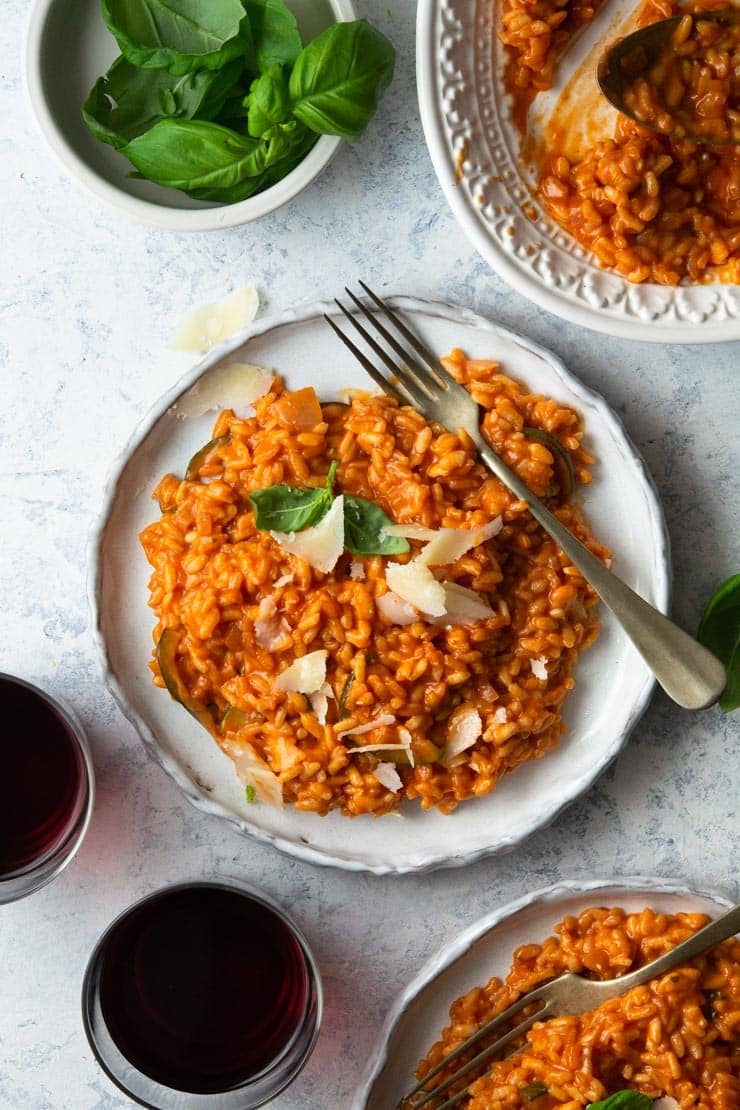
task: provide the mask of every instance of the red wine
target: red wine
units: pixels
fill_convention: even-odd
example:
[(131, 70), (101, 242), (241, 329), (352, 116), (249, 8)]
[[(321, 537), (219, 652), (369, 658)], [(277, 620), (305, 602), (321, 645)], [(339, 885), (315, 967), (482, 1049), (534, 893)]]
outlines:
[(101, 943), (99, 988), (100, 1009), (109, 1033), (121, 1053), (138, 1070), (166, 1087), (197, 1094), (222, 1092), (236, 1088), (265, 1071), (288, 1049), (305, 1017), (311, 991), (310, 969), (302, 946), (283, 918), (262, 902), (231, 888), (198, 884), (163, 891), (139, 904), (113, 926)]
[(40, 865), (62, 847), (75, 829), (88, 799), (89, 787), (85, 760), (74, 732), (63, 716), (40, 692), (8, 676), (0, 676), (0, 712), (3, 718), (0, 733), (0, 756), (6, 788), (0, 812), (0, 881), (15, 878)]

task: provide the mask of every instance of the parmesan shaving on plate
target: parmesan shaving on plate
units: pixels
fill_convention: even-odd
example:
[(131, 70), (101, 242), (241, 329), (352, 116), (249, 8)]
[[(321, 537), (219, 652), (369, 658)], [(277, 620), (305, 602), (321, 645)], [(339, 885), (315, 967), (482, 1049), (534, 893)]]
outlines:
[(380, 762), (372, 772), (376, 779), (391, 792), (396, 793), (402, 789), (403, 785), (402, 781), (394, 765), (390, 763)]
[(441, 762), (447, 762), (462, 752), (473, 746), (481, 735), (483, 730), (482, 720), (477, 709), (467, 705), (461, 705), (454, 710), (447, 721), (447, 742), (441, 758)]
[(360, 735), (371, 731), (376, 728), (391, 725), (396, 722), (396, 717), (391, 714), (380, 714), (379, 716), (363, 724), (359, 724), (346, 730), (341, 731), (341, 736), (352, 735)]
[(501, 706), (495, 710), (492, 716), (493, 723), (498, 724), (506, 723), (508, 719), (507, 711), (505, 707)]
[(319, 689), (309, 695), (309, 701), (319, 724), (323, 726), (326, 722), (329, 698), (334, 698), (334, 693), (329, 683), (325, 681)]
[(442, 617), (436, 618), (433, 623), (446, 625), (471, 624), (479, 620), (488, 618), (494, 614), (493, 609), (474, 591), (453, 582), (443, 582), (445, 611)]
[(218, 366), (208, 372), (182, 397), (169, 410), (179, 418), (197, 418), (212, 410), (222, 409), (227, 398), (238, 417), (243, 418), (256, 414), (252, 403), (269, 392), (274, 378), (273, 372), (254, 364), (234, 362), (224, 366)]
[(540, 680), (546, 680), (548, 676), (546, 665), (547, 659), (542, 657), (531, 660), (531, 669), (534, 676)]
[(182, 322), (170, 344), (173, 350), (205, 353), (242, 329), (255, 318), (259, 307), (259, 297), (255, 288), (250, 286), (236, 290), (232, 295), (218, 303), (200, 306), (190, 311)]
[(280, 691), (292, 691), (309, 695), (318, 692), (326, 680), (326, 668), (327, 650), (318, 650), (307, 654), (297, 659), (288, 667), (278, 675), (275, 681), (275, 688)]
[(224, 741), (222, 747), (234, 764), (236, 772), (240, 780), (247, 786), (253, 787), (259, 799), (282, 809), (283, 799), (282, 786), (278, 778), (247, 742)]
[(418, 525), (400, 523), (387, 525), (382, 530), (381, 537), (388, 536), (392, 536), (423, 541), (431, 541), (437, 536), (438, 530)]
[(255, 635), (258, 644), (270, 651), (275, 651), (289, 646), (291, 641), (290, 627), (284, 617), (277, 615), (277, 606), (273, 597), (269, 596), (261, 599), (258, 610), (258, 616), (254, 623)]
[(500, 516), (485, 526), (472, 530), (463, 529), (441, 528), (418, 555), (419, 561), (429, 566), (453, 564), (468, 551), (498, 534), (504, 525)]
[(273, 588), (281, 588), (288, 585), (292, 584), (294, 580), (294, 575), (291, 573), (286, 573), (277, 579), (273, 584)]
[(651, 1110), (680, 1110), (679, 1104), (676, 1099), (671, 1096), (663, 1096), (654, 1101)]
[(303, 558), (315, 569), (324, 573), (332, 571), (344, 549), (344, 497), (338, 494), (325, 516), (315, 526), (306, 528), (299, 532), (287, 533), (271, 531), (270, 534), (283, 550)]
[(354, 581), (360, 581), (365, 579), (366, 575), (364, 565), (360, 560), (352, 559), (350, 566), (350, 578)]
[(393, 591), (390, 590), (376, 600), (376, 606), (381, 615), (397, 626), (405, 626), (420, 620), (421, 616), (416, 608)]
[(436, 580), (429, 568), (421, 563), (418, 558), (406, 564), (391, 562), (386, 565), (386, 581), (390, 589), (401, 598), (430, 616), (442, 616), (445, 612), (445, 591), (443, 585)]

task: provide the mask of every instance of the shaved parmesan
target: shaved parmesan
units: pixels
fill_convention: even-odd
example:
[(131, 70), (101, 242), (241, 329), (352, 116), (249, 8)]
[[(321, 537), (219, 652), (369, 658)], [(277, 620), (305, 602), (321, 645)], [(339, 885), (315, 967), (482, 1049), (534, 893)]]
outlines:
[(393, 624), (401, 626), (408, 625), (421, 619), (419, 611), (393, 591), (390, 590), (376, 600), (376, 606), (381, 615)]
[(224, 750), (234, 764), (236, 772), (240, 780), (247, 786), (253, 786), (258, 798), (270, 804), (283, 808), (282, 784), (276, 775), (272, 772), (267, 764), (254, 750), (250, 745), (244, 742), (226, 741), (222, 743)]
[(322, 519), (314, 526), (292, 533), (270, 532), (271, 536), (285, 551), (305, 559), (314, 569), (324, 573), (332, 571), (344, 549), (344, 497), (340, 495), (334, 499), (331, 507)]
[(444, 596), (445, 611), (441, 618), (435, 619), (434, 623), (445, 625), (465, 625), (472, 624), (481, 619), (486, 619), (494, 614), (493, 608), (474, 591), (453, 582), (443, 582)]
[(418, 557), (421, 562), (428, 566), (437, 565), (447, 565), (455, 562), (470, 549), (482, 543), (496, 535), (504, 525), (500, 516), (486, 525), (476, 529), (461, 529), (443, 528), (439, 530), (421, 552)]
[(679, 1104), (676, 1099), (671, 1096), (662, 1096), (653, 1102), (652, 1110), (680, 1110)]
[(258, 644), (269, 651), (275, 651), (289, 646), (291, 642), (290, 627), (284, 617), (278, 616), (276, 602), (271, 595), (260, 600), (258, 611), (258, 616), (254, 624), (255, 634)]
[(407, 751), (407, 745), (402, 743), (396, 744), (373, 744), (354, 747), (346, 749), (348, 754), (356, 754), (380, 751)]
[(326, 722), (326, 718), (328, 709), (328, 698), (334, 698), (334, 693), (328, 682), (324, 682), (319, 689), (309, 695), (309, 701), (313, 711), (317, 718), (319, 724), (323, 726)]
[(180, 418), (196, 418), (212, 410), (221, 409), (227, 402), (241, 418), (254, 415), (253, 402), (269, 392), (274, 378), (273, 372), (251, 363), (231, 363), (224, 366), (217, 366), (194, 384), (192, 388), (172, 406), (170, 411)]
[(424, 613), (437, 617), (445, 614), (445, 587), (435, 579), (430, 569), (416, 558), (407, 564), (391, 562), (386, 565), (386, 581), (390, 589), (404, 600), (415, 606)]
[(364, 580), (366, 576), (365, 571), (364, 564), (360, 561), (356, 559), (352, 559), (350, 566), (350, 578), (355, 581), (359, 581)]
[(393, 536), (422, 541), (429, 541), (434, 539), (438, 534), (437, 530), (418, 525), (401, 523), (386, 525), (382, 530), (382, 536)]
[(377, 780), (391, 792), (396, 793), (403, 788), (403, 783), (394, 765), (390, 763), (383, 762), (378, 764), (373, 773)]
[(494, 712), (492, 716), (493, 723), (498, 724), (502, 724), (507, 722), (508, 718), (507, 712), (505, 707), (498, 707)]
[(276, 580), (273, 584), (273, 588), (281, 588), (291, 584), (294, 580), (294, 575), (291, 573), (286, 573)]
[(538, 680), (546, 680), (548, 676), (546, 665), (547, 660), (543, 657), (530, 660), (532, 673)]
[(441, 762), (446, 762), (462, 752), (473, 746), (481, 735), (483, 730), (482, 720), (477, 709), (467, 705), (461, 705), (455, 709), (448, 720), (447, 727), (447, 742), (441, 758)]
[(297, 659), (275, 679), (275, 689), (282, 691), (294, 691), (309, 695), (319, 691), (326, 678), (326, 668), (327, 650), (317, 650)]
[(175, 350), (204, 353), (210, 350), (242, 329), (255, 318), (259, 307), (259, 297), (255, 287), (246, 287), (237, 290), (229, 297), (218, 303), (198, 307), (189, 312), (178, 329), (170, 347)]
[(363, 724), (359, 724), (346, 730), (342, 731), (342, 736), (349, 735), (360, 735), (371, 731), (376, 728), (391, 725), (396, 722), (396, 717), (391, 714), (380, 714), (379, 716)]

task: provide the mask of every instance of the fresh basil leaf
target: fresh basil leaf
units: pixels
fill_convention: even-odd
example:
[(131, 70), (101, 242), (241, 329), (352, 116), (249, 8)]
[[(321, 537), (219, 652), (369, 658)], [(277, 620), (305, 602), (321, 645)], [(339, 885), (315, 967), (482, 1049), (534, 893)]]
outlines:
[(251, 136), (259, 138), (263, 135), (274, 125), (283, 123), (290, 114), (290, 100), (287, 75), (280, 65), (274, 65), (252, 83), (246, 105), (248, 109), (248, 131)]
[(524, 1086), (520, 1090), (521, 1095), (528, 1101), (534, 1101), (539, 1098), (548, 1093), (549, 1089), (544, 1083), (538, 1081)]
[(129, 143), (122, 151), (138, 171), (151, 181), (161, 185), (184, 189), (228, 188), (262, 172), (265, 167), (265, 152), (258, 141), (237, 134), (233, 131), (208, 121), (165, 119)]
[(325, 488), (311, 490), (279, 485), (252, 492), (249, 499), (255, 509), (255, 523), (258, 529), (284, 532), (287, 533), (300, 531), (317, 523), (326, 513), (330, 507), (333, 499), (330, 489)]
[(103, 19), (119, 45), (122, 54), (135, 65), (146, 68), (167, 69), (174, 74), (182, 74), (202, 68), (219, 69), (232, 59), (244, 55), (249, 39), (249, 25), (242, 0), (163, 0), (101, 0)]
[(253, 804), (256, 800), (256, 788), (251, 784), (247, 784), (245, 787), (245, 799), (249, 804)]
[(97, 81), (83, 107), (83, 116), (87, 125), (95, 136), (120, 150), (129, 142), (150, 129), (162, 119), (175, 116), (188, 119), (196, 115), (207, 116), (210, 110), (219, 110), (229, 88), (239, 78), (242, 63), (238, 60), (217, 73), (204, 69), (177, 77), (164, 70), (140, 69), (121, 56), (112, 65), (105, 76)]
[(378, 505), (364, 499), (344, 494), (344, 509), (345, 547), (355, 555), (385, 555), (406, 553), (411, 549), (405, 537), (384, 535), (384, 529), (393, 523)]
[(727, 713), (740, 707), (740, 573), (729, 578), (715, 591), (702, 616), (697, 635), (698, 640), (724, 664), (727, 671), (727, 686), (718, 704), (723, 711)]
[(603, 1100), (588, 1105), (587, 1110), (651, 1110), (653, 1099), (640, 1092), (633, 1090), (622, 1090), (611, 1095)]
[(350, 139), (358, 138), (375, 112), (382, 96), (392, 79), (395, 61), (395, 50), (387, 38), (363, 20), (333, 24), (302, 50), (290, 75), (289, 88), (295, 116), (315, 132), (322, 134), (335, 134)]
[(250, 24), (255, 64), (258, 72), (262, 73), (275, 64), (291, 66), (301, 51), (302, 44), (295, 17), (282, 0), (244, 0)]

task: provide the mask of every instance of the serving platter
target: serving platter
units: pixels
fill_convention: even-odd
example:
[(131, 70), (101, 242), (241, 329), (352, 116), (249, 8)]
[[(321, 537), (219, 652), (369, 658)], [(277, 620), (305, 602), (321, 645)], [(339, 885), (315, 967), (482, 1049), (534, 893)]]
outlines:
[[(740, 287), (728, 284), (668, 286), (630, 283), (618, 274), (603, 270), (586, 250), (547, 216), (530, 190), (534, 180), (529, 160), (522, 155), (520, 136), (511, 121), (510, 103), (503, 81), (505, 51), (496, 34), (501, 12), (501, 0), (419, 0), (417, 19), (417, 81), (419, 105), (427, 145), (439, 181), (454, 216), (477, 250), (494, 270), (522, 294), (562, 318), (614, 336), (665, 343), (705, 343), (740, 339)], [(601, 45), (623, 33), (635, 6), (632, 0), (606, 0), (591, 25), (572, 40), (564, 66), (542, 112), (546, 115), (573, 78), (594, 71)], [(584, 115), (596, 112), (609, 123), (616, 114), (602, 97)]]
[[(556, 750), (505, 778), (488, 798), (466, 801), (449, 817), (406, 804), (401, 817), (325, 817), (248, 802), (230, 761), (195, 720), (150, 679), (153, 618), (147, 604), (149, 571), (137, 535), (158, 513), (150, 492), (164, 473), (182, 473), (190, 456), (211, 437), (216, 407), (239, 406), (238, 382), (228, 368), (235, 362), (257, 363), (281, 374), (291, 389), (314, 383), (324, 401), (350, 387), (369, 388), (368, 380), (322, 318), (338, 312), (334, 304), (318, 304), (254, 323), (191, 370), (164, 395), (138, 427), (109, 479), (101, 516), (90, 537), (88, 586), (95, 638), (108, 687), (148, 749), (199, 809), (226, 819), (232, 826), (305, 861), (382, 874), (421, 871), (445, 865), (462, 865), (488, 854), (510, 849), (553, 818), (589, 786), (618, 753), (648, 702), (653, 677), (619, 627), (604, 613), (601, 635), (580, 661), (564, 715), (569, 731)], [(443, 354), (457, 345), (473, 358), (496, 358), (508, 374), (578, 410), (586, 420), (586, 448), (598, 457), (594, 482), (583, 494), (584, 509), (596, 535), (613, 549), (618, 574), (660, 610), (667, 610), (670, 580), (668, 544), (661, 508), (644, 465), (614, 413), (549, 352), (465, 309), (401, 297), (390, 298), (430, 348)]]
[(694, 912), (717, 917), (733, 903), (717, 891), (696, 891), (664, 879), (640, 877), (586, 882), (566, 881), (522, 897), (487, 914), (445, 945), (429, 960), (395, 1003), (370, 1058), (368, 1068), (353, 1101), (352, 1110), (383, 1110), (397, 1105), (402, 1095), (414, 1087), (413, 1070), (449, 1022), (449, 1008), (452, 1002), (475, 986), (485, 984), (491, 976), (507, 974), (515, 948), (528, 943), (540, 943), (552, 934), (553, 926), (567, 915), (576, 915), (589, 906), (616, 906), (632, 913), (650, 907), (659, 912)]

